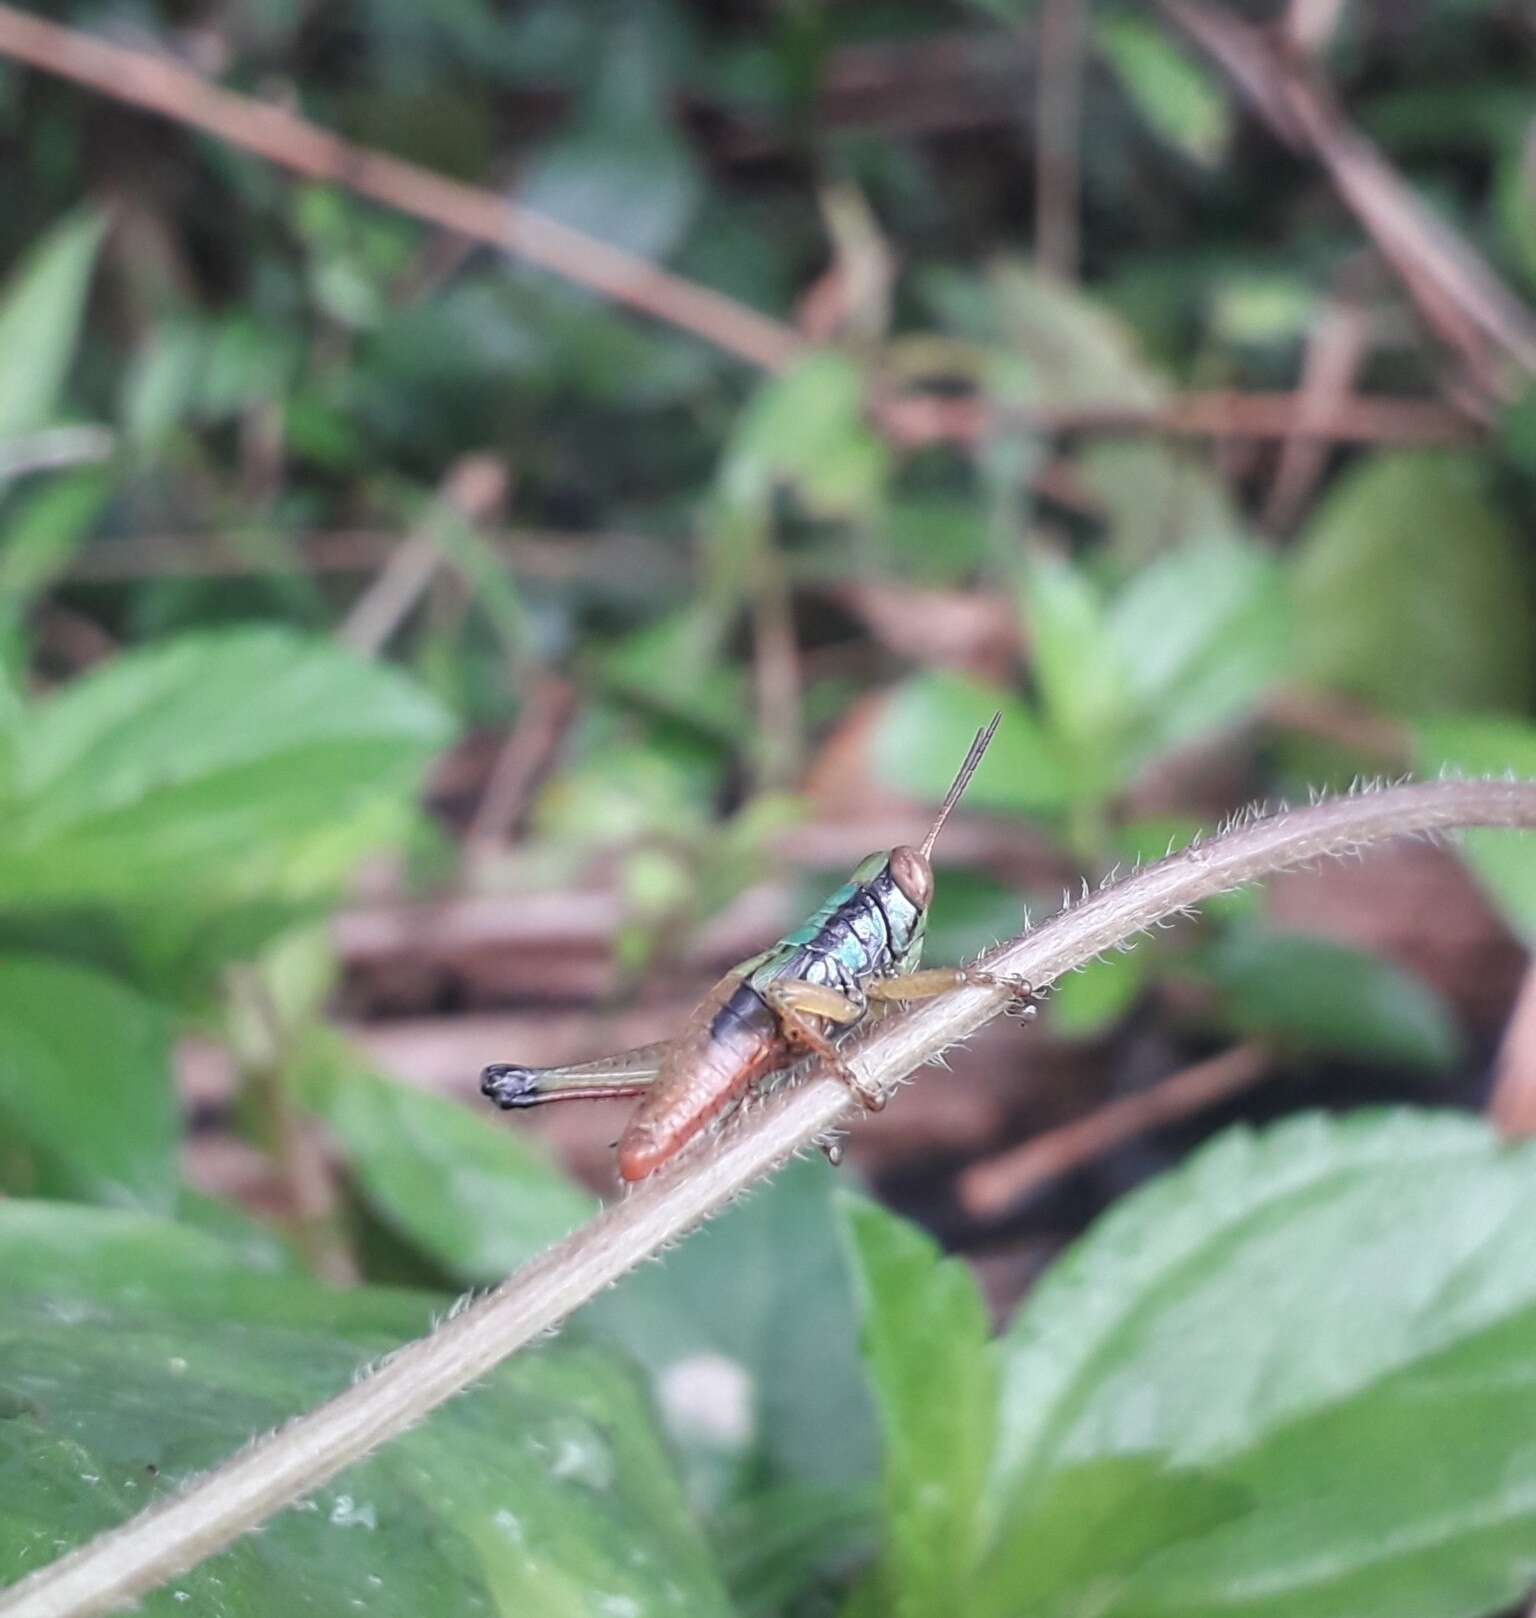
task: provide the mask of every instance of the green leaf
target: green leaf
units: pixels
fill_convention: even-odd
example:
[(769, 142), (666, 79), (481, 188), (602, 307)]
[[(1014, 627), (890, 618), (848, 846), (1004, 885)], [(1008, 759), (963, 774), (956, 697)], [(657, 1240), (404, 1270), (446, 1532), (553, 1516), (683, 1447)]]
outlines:
[(147, 1311), (185, 1320), (190, 1325), (236, 1321), (306, 1323), (326, 1332), (363, 1331), (403, 1336), (427, 1330), (437, 1298), (378, 1287), (338, 1291), (274, 1269), (267, 1254), (251, 1261), (224, 1237), (140, 1211), (17, 1199), (0, 1203), (0, 1257), (8, 1282), (2, 1306), (50, 1296), (82, 1318), (131, 1312), (137, 1299)]
[(74, 552), (111, 492), (108, 480), (96, 470), (50, 479), (10, 505), (0, 537), (0, 602), (8, 616), (16, 614), (52, 582)]
[(761, 511), (778, 485), (792, 486), (810, 512), (823, 518), (872, 516), (879, 504), (890, 459), (886, 448), (865, 420), (865, 380), (858, 368), (839, 353), (817, 353), (760, 386), (740, 418), (721, 471), (721, 494), (732, 512)]
[(956, 496), (912, 494), (904, 493), (884, 511), (881, 529), (895, 575), (912, 587), (961, 585), (985, 567), (988, 553), (987, 526), (984, 510), (978, 501)]
[(502, 647), (515, 667), (523, 666), (533, 655), (533, 627), (511, 570), (475, 524), (469, 521), (448, 501), (434, 502), (422, 518), (433, 541), (463, 579), (494, 628)]
[(398, 673), (284, 631), (261, 629), (188, 636), (122, 656), (27, 713), (16, 729), (14, 797), (0, 843), (0, 880), (13, 903), (75, 903), (103, 899), (145, 902), (284, 898), (331, 890), (363, 851), (398, 833), (427, 759), (448, 737), (448, 721), (440, 709)]
[(1065, 407), (1102, 405), (1117, 409), (1158, 404), (1167, 388), (1142, 355), (1134, 332), (1099, 300), (1011, 261), (993, 270), (991, 285), (1000, 337), (1023, 364), (1023, 390), (1013, 403)]
[(120, 390), (120, 412), (124, 433), (136, 450), (151, 453), (161, 448), (173, 432), (194, 417), (209, 343), (206, 329), (200, 321), (184, 317), (166, 319), (151, 332), (126, 367)]
[(874, 1393), (884, 1440), (883, 1473), (885, 1610), (905, 1618), (938, 1618), (955, 1610), (955, 1593), (967, 1584), (979, 1552), (981, 1492), (990, 1460), (995, 1419), (996, 1380), (987, 1310), (964, 1261), (942, 1258), (936, 1244), (914, 1226), (861, 1198), (845, 1194), (838, 1201), (862, 1314), (861, 1349)]
[(1378, 701), (1392, 712), (1414, 716), (1452, 709), (1524, 709), (1536, 688), (1529, 646), (1533, 606), (1531, 573), (1518, 537), (1498, 511), (1477, 458), (1449, 453), (1400, 453), (1373, 458), (1339, 479), (1309, 526), (1296, 554), (1293, 575), (1299, 667), (1312, 680)]
[(603, 653), (598, 670), (605, 688), (658, 713), (681, 720), (710, 735), (728, 739), (739, 738), (748, 723), (747, 685), (740, 671), (726, 662), (709, 613), (686, 607), (629, 633)]
[(1129, 11), (1115, 10), (1097, 19), (1094, 26), (1095, 42), (1152, 131), (1194, 161), (1213, 168), (1222, 158), (1229, 143), (1233, 121), (1229, 100), (1218, 78), (1176, 45), (1160, 27)]
[(1113, 952), (1058, 980), (1052, 987), (1047, 1005), (1048, 1026), (1053, 1037), (1084, 1039), (1097, 1036), (1118, 1022), (1136, 1001), (1146, 981), (1153, 953), (1145, 944), (1132, 952)]
[[(931, 964), (956, 963), (979, 954), (1003, 938), (1020, 932), (1025, 924), (1025, 909), (1019, 894), (989, 873), (949, 867), (940, 870), (925, 930), (924, 958)], [(827, 895), (828, 881), (802, 884), (800, 910), (808, 913)]]
[(857, 1354), (856, 1307), (831, 1205), (835, 1175), (822, 1161), (800, 1161), (703, 1228), (659, 1264), (638, 1269), (576, 1316), (579, 1322), (621, 1343), (651, 1375), (658, 1404), (683, 1461), (696, 1500), (745, 1499), (786, 1486), (847, 1487), (873, 1480), (876, 1450), (874, 1417)]
[(1254, 546), (1225, 538), (1182, 546), (1140, 569), (1114, 604), (1107, 632), (1126, 670), (1132, 705), (1128, 746), (1134, 760), (1144, 761), (1239, 719), (1283, 670), (1290, 656), (1291, 626), (1278, 565)]
[(581, 847), (624, 845), (660, 837), (680, 837), (694, 845), (708, 835), (711, 808), (724, 769), (718, 750), (688, 733), (647, 726), (639, 736), (611, 710), (599, 707), (585, 716), (580, 735), (581, 753), (552, 777), (537, 798), (531, 821), (541, 837), (563, 844)]
[(1536, 478), (1536, 380), (1529, 380), (1498, 416), (1498, 438), (1500, 451), (1528, 478)]
[(1128, 703), (1125, 674), (1114, 638), (1107, 630), (1105, 609), (1086, 574), (1068, 559), (1043, 553), (1032, 557), (1023, 576), (1024, 603), (1032, 665), (1045, 714), (1071, 762), (1076, 784), (1074, 795), (1100, 796), (1112, 789), (1119, 775), (1120, 733)]
[(1436, 1072), (1450, 1066), (1461, 1050), (1456, 1024), (1442, 997), (1431, 987), (1384, 960), (1326, 940), (1266, 932), (1257, 927), (1237, 927), (1203, 957), (1203, 973), (1222, 995), (1221, 1012), (1236, 1030), (1298, 1051), (1342, 1055)]
[(1536, 137), (1527, 116), (1512, 129), (1497, 162), (1494, 190), (1497, 214), (1502, 234), (1529, 287), (1536, 287)]
[(1528, 1367), (1536, 1322), (1529, 1311), (1394, 1375), (1341, 1409), (1322, 1411), (1279, 1432), (1220, 1473), (1223, 1480), (1247, 1497), (1251, 1510), (1195, 1542), (1172, 1546), (1131, 1585), (1115, 1612), (1128, 1618), (1353, 1618), (1362, 1612), (1389, 1611), (1403, 1618), (1467, 1617), (1505, 1610), (1532, 1585), (1536, 1509), (1533, 1505)]
[(1085, 485), (1106, 510), (1110, 537), (1120, 555), (1134, 567), (1180, 544), (1194, 546), (1240, 537), (1243, 526), (1227, 491), (1206, 463), (1180, 448), (1148, 440), (1101, 440), (1086, 446), (1077, 464)]
[(55, 418), (66, 375), (82, 328), (85, 301), (105, 226), (104, 217), (92, 212), (79, 212), (63, 220), (31, 248), (0, 294), (0, 440), (47, 425)]
[(651, 261), (663, 259), (677, 246), (699, 204), (703, 187), (690, 144), (680, 137), (665, 101), (667, 90), (655, 24), (636, 13), (606, 30), (604, 56), (583, 76), (591, 82), (574, 126), (555, 140), (532, 162), (517, 197), (522, 206)]
[(819, 1580), (844, 1574), (851, 1554), (863, 1563), (870, 1557), (876, 1525), (874, 1489), (785, 1487), (757, 1494), (743, 1504), (715, 1514), (711, 1522), (712, 1539), (725, 1569), (728, 1586), (741, 1618), (774, 1618), (799, 1609), (795, 1599)]
[(973, 735), (1001, 710), (1002, 724), (965, 795), (968, 808), (1024, 815), (1062, 810), (1072, 802), (1072, 782), (1058, 748), (1028, 706), (1012, 694), (950, 673), (923, 673), (902, 682), (890, 693), (875, 729), (873, 747), (876, 772), (887, 784), (937, 805), (950, 784)]
[(11, 1193), (96, 1200), (169, 1210), (176, 1198), (179, 1124), (170, 1066), (171, 1024), (166, 1012), (103, 975), (57, 961), (12, 954), (0, 961), (0, 1181)]
[(186, 313), (176, 313), (162, 320), (143, 340), (124, 371), (119, 393), (121, 425), (130, 447), (146, 460), (164, 452), (173, 435), (206, 419), (205, 401), (218, 413), (219, 399), (207, 396), (205, 381), (212, 375), (212, 357), (216, 338), (224, 328), (214, 321)]
[(218, 1240), (229, 1250), (233, 1258), (249, 1269), (273, 1273), (306, 1274), (304, 1256), (297, 1242), (230, 1202), (183, 1187), (176, 1199), (174, 1213), (177, 1224)]
[(1536, 1213), (1536, 1146), (1505, 1147), (1479, 1122), (1460, 1116), (1402, 1111), (1294, 1119), (1263, 1134), (1235, 1129), (1104, 1217), (1034, 1292), (1002, 1339), (1003, 1397), (994, 1492), (1000, 1522), (1009, 1522), (1064, 1472), (1117, 1457), (1156, 1457), (1173, 1469), (1197, 1468), (1246, 1495), (1247, 1513), (1146, 1563), (1115, 1613), (1343, 1617), (1367, 1611), (1470, 1615), (1511, 1604), (1528, 1584), (1536, 1457), (1527, 1368), (1536, 1354), (1536, 1283), (1527, 1236)]
[[(1414, 728), (1416, 763), (1426, 774), (1448, 771), (1463, 775), (1536, 779), (1536, 726), (1514, 719), (1448, 718), (1420, 721)], [(1536, 947), (1536, 840), (1527, 832), (1473, 829), (1458, 836), (1457, 851), (1472, 869), (1489, 898), (1530, 947)]]
[(1213, 334), (1224, 342), (1235, 344), (1268, 345), (1290, 344), (1307, 337), (1317, 319), (1318, 293), (1307, 277), (1281, 271), (1259, 271), (1233, 277), (1214, 289), (1209, 319)]
[(234, 420), (256, 403), (281, 401), (300, 366), (302, 351), (297, 335), (290, 328), (275, 326), (252, 309), (236, 306), (209, 323), (197, 373), (197, 414), (203, 421)]
[[(0, 1518), (0, 1582), (6, 1583), (163, 1496), (260, 1433), (348, 1386), (364, 1364), (425, 1329), (442, 1300), (366, 1288), (344, 1293), (240, 1268), (222, 1243), (145, 1218), (11, 1202), (0, 1207)], [(518, 1357), (368, 1461), (142, 1603), (150, 1618), (197, 1611), (255, 1618), (362, 1610), (388, 1618), (427, 1613), (723, 1614), (729, 1609), (717, 1574), (693, 1527), (641, 1393), (627, 1369), (593, 1348), (563, 1345)]]
[(1056, 1474), (1022, 1512), (1003, 1526), (995, 1549), (963, 1610), (980, 1618), (1077, 1618), (1109, 1610), (1155, 1556), (1245, 1513), (1248, 1496), (1234, 1484), (1191, 1471), (1174, 1471), (1144, 1457), (1125, 1455), (1085, 1463)]
[(454, 1102), (416, 1091), (372, 1072), (360, 1055), (337, 1036), (315, 1028), (302, 1044), (289, 1075), (303, 1104), (323, 1119), (341, 1146), (348, 1169), (362, 1195), (389, 1225), (437, 1261), (448, 1273), (470, 1282), (498, 1282), (529, 1256), (570, 1231), (595, 1211), (595, 1200), (578, 1190), (526, 1137)]
[(13, 670), (23, 666), (22, 626), (33, 603), (63, 570), (91, 530), (111, 492), (111, 481), (95, 470), (50, 479), (18, 498), (8, 509), (0, 529), (0, 659)]

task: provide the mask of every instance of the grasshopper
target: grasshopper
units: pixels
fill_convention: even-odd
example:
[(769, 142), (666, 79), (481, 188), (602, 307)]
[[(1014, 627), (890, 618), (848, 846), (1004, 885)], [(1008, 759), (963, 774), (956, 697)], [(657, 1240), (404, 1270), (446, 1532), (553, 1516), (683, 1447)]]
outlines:
[(525, 1108), (559, 1100), (642, 1097), (617, 1145), (618, 1173), (627, 1182), (642, 1180), (675, 1156), (726, 1108), (764, 1079), (817, 1056), (869, 1112), (884, 1107), (884, 1093), (867, 1086), (839, 1055), (836, 1043), (864, 1018), (873, 1004), (927, 999), (961, 985), (1004, 986), (1027, 1005), (1032, 998), (1028, 985), (971, 968), (919, 969), (926, 919), (935, 886), (930, 857), (939, 832), (968, 784), (999, 725), (1001, 714), (977, 734), (920, 847), (904, 845), (869, 856), (805, 923), (769, 949), (728, 971), (693, 1012), (682, 1032), (670, 1039), (583, 1064), (542, 1069), (500, 1062), (483, 1069), (480, 1090), (501, 1109)]

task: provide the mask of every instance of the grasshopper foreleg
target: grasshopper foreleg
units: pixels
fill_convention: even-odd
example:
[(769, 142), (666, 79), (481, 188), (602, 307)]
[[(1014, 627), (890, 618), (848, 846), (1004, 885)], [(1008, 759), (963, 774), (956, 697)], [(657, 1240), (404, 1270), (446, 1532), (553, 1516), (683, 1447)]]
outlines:
[(1009, 1012), (1029, 1018), (1034, 1016), (1037, 998), (1029, 983), (1020, 978), (994, 974), (979, 968), (957, 967), (924, 969), (867, 982), (864, 989), (871, 999), (906, 1002), (932, 998), (959, 987), (994, 987), (1008, 990), (1013, 1000)]
[(542, 1068), (505, 1063), (492, 1064), (482, 1071), (480, 1092), (504, 1110), (526, 1108), (552, 1101), (627, 1098), (641, 1094), (657, 1077), (670, 1041), (661, 1041), (581, 1064)]
[(833, 1044), (815, 1024), (819, 1020), (845, 1027), (857, 1021), (865, 1012), (867, 1003), (822, 985), (792, 979), (776, 981), (762, 990), (763, 998), (777, 1018), (782, 1032), (787, 1041), (818, 1056), (867, 1111), (879, 1111), (887, 1104), (885, 1094), (868, 1086), (842, 1058)]

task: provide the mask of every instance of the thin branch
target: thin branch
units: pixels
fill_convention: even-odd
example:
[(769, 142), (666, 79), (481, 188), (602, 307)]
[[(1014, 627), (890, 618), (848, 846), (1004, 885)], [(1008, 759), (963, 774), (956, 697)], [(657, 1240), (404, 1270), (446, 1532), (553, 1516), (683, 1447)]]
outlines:
[(958, 1199), (967, 1213), (979, 1218), (997, 1218), (1041, 1188), (1139, 1136), (1207, 1109), (1255, 1085), (1273, 1069), (1270, 1054), (1257, 1043), (1245, 1043), (1175, 1073), (1146, 1090), (1118, 1098), (1082, 1116), (968, 1168), (958, 1180)]
[(1373, 143), (1350, 123), (1326, 86), (1305, 61), (1278, 50), (1266, 34), (1220, 8), (1190, 0), (1159, 0), (1162, 12), (1220, 64), (1279, 138), (1310, 153), (1327, 173), (1336, 191), (1402, 282), (1424, 321), (1486, 387), (1494, 384), (1488, 365), (1490, 344), (1525, 371), (1536, 370), (1536, 318), (1469, 243), (1434, 214)]
[[(86, 1618), (121, 1606), (208, 1557), (427, 1415), (647, 1258), (654, 1256), (809, 1144), (848, 1120), (848, 1092), (832, 1078), (816, 1076), (737, 1113), (702, 1149), (676, 1162), (518, 1271), (513, 1277), (317, 1409), (264, 1437), (179, 1493), (36, 1573), (0, 1599), (0, 1618)], [(1023, 977), (1040, 987), (1210, 897), (1281, 869), (1351, 852), (1378, 839), (1472, 826), (1536, 827), (1536, 783), (1466, 781), (1384, 789), (1241, 823), (1223, 837), (1190, 848), (1093, 895), (982, 958), (992, 971)], [(1008, 996), (998, 989), (965, 988), (878, 1024), (845, 1052), (866, 1085), (887, 1089), (1004, 1010)]]
[(578, 690), (564, 677), (548, 671), (535, 675), (513, 729), (499, 751), (475, 814), (465, 835), (466, 862), (472, 865), (503, 848), (525, 811), (539, 781), (548, 769), (577, 711)]
[(351, 608), (336, 633), (342, 643), (367, 656), (377, 657), (425, 593), (441, 565), (450, 560), (435, 530), (444, 511), (456, 514), (464, 522), (475, 526), (487, 520), (505, 498), (508, 485), (506, 469), (492, 456), (468, 455), (452, 463), (427, 510), (410, 533), (401, 540), (378, 575)]
[[(196, 129), (308, 178), (340, 186), (465, 238), (501, 248), (604, 297), (691, 333), (755, 365), (774, 371), (790, 363), (803, 346), (790, 326), (486, 190), (446, 179), (414, 164), (350, 143), (279, 107), (216, 86), (172, 60), (119, 46), (0, 4), (0, 54)], [(1425, 214), (1416, 199), (1360, 136), (1345, 141), (1340, 119), (1317, 98), (1275, 73), (1271, 57), (1235, 60), (1227, 36), (1214, 34), (1206, 8), (1165, 0), (1165, 10), (1222, 61), (1276, 128), (1291, 141), (1321, 139), (1324, 161), (1338, 155), (1335, 178), (1386, 254), (1401, 266), (1402, 251), (1417, 252), (1433, 271), (1437, 288), (1471, 319), (1528, 365), (1533, 353), (1530, 316), (1471, 251)], [(1150, 421), (1140, 425), (1198, 433), (1225, 431), (1221, 427)], [(1249, 427), (1256, 436), (1284, 436), (1287, 427)], [(1366, 431), (1367, 438), (1395, 434)]]
[(290, 1220), (300, 1249), (316, 1277), (335, 1287), (355, 1286), (362, 1278), (340, 1216), (341, 1198), (335, 1169), (315, 1128), (296, 1107), (283, 1080), (282, 1069), (290, 1037), (265, 979), (253, 968), (236, 968), (228, 975), (232, 1005), (243, 1013), (244, 1032), (240, 1060), (251, 1096), (265, 1120), (271, 1138), (269, 1143), (284, 1192), (283, 1216)]
[(1409, 728), (1351, 699), (1303, 687), (1281, 687), (1264, 700), (1259, 714), (1266, 723), (1317, 738), (1368, 758), (1375, 767), (1395, 774), (1408, 770), (1415, 752)]
[(119, 101), (130, 103), (205, 133), (309, 179), (342, 186), (393, 209), (475, 241), (501, 248), (606, 298), (691, 333), (752, 364), (772, 371), (785, 367), (801, 346), (793, 330), (746, 306), (489, 191), (449, 180), (417, 165), (350, 143), (279, 107), (216, 86), (174, 61), (123, 47), (0, 4), (0, 53)]
[(1328, 49), (1339, 29), (1346, 0), (1291, 0), (1281, 27), (1283, 37), (1292, 51), (1302, 56), (1319, 57)]
[(1326, 469), (1330, 447), (1325, 438), (1307, 432), (1308, 423), (1337, 416), (1340, 401), (1348, 398), (1369, 353), (1370, 323), (1364, 308), (1346, 298), (1329, 299), (1307, 338), (1299, 389), (1296, 430), (1283, 441), (1273, 478), (1263, 504), (1262, 523), (1271, 532), (1285, 532), (1299, 517)]
[(1473, 424), (1462, 413), (1432, 401), (1351, 394), (1336, 397), (1327, 411), (1313, 410), (1300, 393), (1218, 391), (1182, 394), (1156, 406), (1094, 404), (997, 411), (978, 398), (907, 394), (885, 400), (875, 408), (880, 425), (897, 442), (908, 448), (939, 442), (975, 443), (1000, 425), (1016, 424), (1032, 431), (1140, 434), (1188, 437), (1279, 439), (1416, 445), (1466, 442), (1475, 435)]
[(753, 667), (758, 723), (757, 779), (760, 789), (785, 791), (799, 771), (803, 749), (802, 680), (791, 593), (784, 561), (770, 533), (764, 535), (756, 556), (751, 602), (753, 641)]
[(1039, 14), (1035, 159), (1035, 254), (1041, 269), (1065, 282), (1077, 281), (1080, 256), (1080, 148), (1085, 25), (1084, 0), (1046, 0)]

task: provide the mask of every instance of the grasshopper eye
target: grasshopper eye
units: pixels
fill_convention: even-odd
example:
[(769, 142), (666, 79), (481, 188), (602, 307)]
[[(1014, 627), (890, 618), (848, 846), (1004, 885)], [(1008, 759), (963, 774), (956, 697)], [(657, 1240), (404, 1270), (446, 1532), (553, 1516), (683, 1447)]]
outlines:
[(904, 897), (920, 911), (926, 909), (932, 897), (934, 886), (932, 870), (929, 861), (918, 849), (902, 844), (892, 850), (889, 857), (889, 868), (892, 880)]

